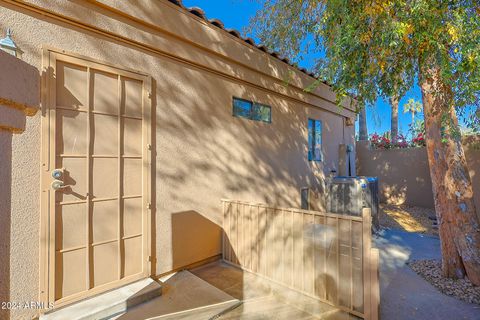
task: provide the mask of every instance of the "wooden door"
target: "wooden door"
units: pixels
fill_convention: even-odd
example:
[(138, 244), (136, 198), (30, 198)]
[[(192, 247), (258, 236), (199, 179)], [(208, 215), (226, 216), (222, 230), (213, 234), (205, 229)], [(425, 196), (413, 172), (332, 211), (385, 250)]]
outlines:
[(88, 60), (81, 57), (46, 50), (44, 61), (48, 66), (46, 70), (46, 105), (43, 122), (43, 147), (45, 154), (43, 184), (48, 220), (48, 244), (44, 251), (48, 258), (46, 289), (47, 300), (58, 305), (80, 299), (146, 277), (150, 276), (150, 169), (151, 165), (150, 126), (151, 105), (149, 94), (151, 82), (148, 76)]

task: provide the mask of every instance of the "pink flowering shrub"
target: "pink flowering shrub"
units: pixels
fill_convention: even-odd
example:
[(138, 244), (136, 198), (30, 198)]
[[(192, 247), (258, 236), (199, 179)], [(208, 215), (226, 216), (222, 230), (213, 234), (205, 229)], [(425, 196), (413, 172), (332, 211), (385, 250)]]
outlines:
[(423, 133), (421, 132), (419, 132), (416, 137), (415, 136), (412, 140), (412, 146), (419, 147), (425, 147), (426, 145), (426, 141)]
[(408, 142), (406, 137), (402, 134), (401, 134), (397, 136), (397, 140), (395, 145), (394, 146), (394, 147), (399, 148), (408, 148), (410, 146), (409, 142)]
[(423, 134), (419, 133), (412, 141), (408, 141), (406, 137), (402, 134), (398, 135), (395, 142), (390, 138), (390, 134), (391, 133), (387, 132), (381, 136), (376, 133), (372, 134), (371, 139), (370, 137), (370, 142), (373, 148), (378, 149), (395, 149), (413, 147), (420, 147), (425, 146), (425, 140)]

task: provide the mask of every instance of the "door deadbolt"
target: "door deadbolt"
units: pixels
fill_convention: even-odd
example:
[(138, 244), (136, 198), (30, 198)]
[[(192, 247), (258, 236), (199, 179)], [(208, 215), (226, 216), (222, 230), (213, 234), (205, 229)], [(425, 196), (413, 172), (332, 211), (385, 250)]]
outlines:
[(63, 174), (63, 169), (54, 169), (51, 174), (54, 179), (58, 179), (62, 178)]

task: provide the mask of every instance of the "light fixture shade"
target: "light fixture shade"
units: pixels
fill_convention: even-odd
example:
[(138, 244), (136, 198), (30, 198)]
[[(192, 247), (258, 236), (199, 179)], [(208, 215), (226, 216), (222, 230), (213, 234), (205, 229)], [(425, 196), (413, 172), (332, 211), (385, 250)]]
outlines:
[(12, 37), (12, 32), (10, 28), (8, 28), (7, 31), (6, 37), (0, 40), (0, 50), (4, 51), (16, 57), (21, 58), (23, 52), (16, 44), (13, 40)]
[(345, 124), (347, 127), (354, 126), (355, 122), (355, 119), (353, 118), (347, 117), (345, 123)]

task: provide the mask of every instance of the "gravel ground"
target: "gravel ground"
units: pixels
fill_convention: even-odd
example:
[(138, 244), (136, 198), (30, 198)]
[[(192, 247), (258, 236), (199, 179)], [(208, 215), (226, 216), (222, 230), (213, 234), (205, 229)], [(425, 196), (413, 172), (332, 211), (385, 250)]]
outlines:
[(398, 229), (409, 232), (415, 232), (435, 235), (439, 235), (437, 229), (433, 227), (433, 222), (435, 222), (428, 217), (435, 217), (435, 210), (433, 209), (417, 207), (413, 207), (405, 205), (398, 205), (380, 204), (380, 226), (393, 229)]
[(453, 296), (461, 300), (471, 303), (478, 304), (480, 305), (480, 287), (474, 285), (467, 279), (458, 279), (456, 280), (442, 277), (441, 266), (441, 262), (437, 260), (416, 260), (408, 263), (409, 266), (419, 275), (446, 295)]

